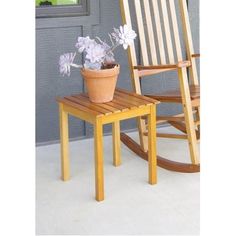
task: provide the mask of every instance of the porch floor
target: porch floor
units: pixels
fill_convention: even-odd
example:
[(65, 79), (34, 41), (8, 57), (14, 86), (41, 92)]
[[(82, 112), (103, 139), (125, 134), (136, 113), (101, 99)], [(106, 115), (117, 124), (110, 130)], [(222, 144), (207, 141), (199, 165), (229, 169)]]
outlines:
[[(47, 234), (51, 235), (58, 234), (66, 235), (73, 234), (157, 234), (184, 234), (195, 235), (199, 234), (200, 214), (200, 173), (190, 174), (177, 173), (158, 168), (158, 184), (153, 186), (149, 185), (147, 181), (148, 177), (148, 167), (147, 162), (139, 158), (126, 147), (122, 143), (122, 152), (121, 150), (122, 164), (119, 168), (112, 165), (112, 141), (111, 136), (104, 136), (104, 164), (105, 198), (104, 202), (96, 202), (94, 196), (94, 173), (93, 150), (93, 139), (70, 142), (71, 181), (66, 182), (60, 181), (60, 148), (59, 144), (37, 147), (36, 154), (36, 234), (40, 235)], [(189, 162), (187, 143), (185, 140), (162, 139), (158, 138), (158, 153), (162, 156), (169, 157), (173, 160), (184, 161)], [(129, 133), (134, 139), (138, 140), (137, 132)], [(171, 127), (161, 128), (161, 131), (170, 131)]]

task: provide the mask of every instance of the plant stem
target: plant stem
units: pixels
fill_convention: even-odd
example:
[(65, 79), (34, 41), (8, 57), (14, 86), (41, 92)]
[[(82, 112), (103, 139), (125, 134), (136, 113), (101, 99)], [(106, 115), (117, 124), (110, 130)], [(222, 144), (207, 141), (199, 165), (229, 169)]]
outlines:
[(77, 68), (83, 68), (83, 66), (81, 65), (79, 65), (72, 63), (71, 66)]
[(120, 44), (118, 43), (114, 45), (107, 53), (107, 54), (114, 51)]

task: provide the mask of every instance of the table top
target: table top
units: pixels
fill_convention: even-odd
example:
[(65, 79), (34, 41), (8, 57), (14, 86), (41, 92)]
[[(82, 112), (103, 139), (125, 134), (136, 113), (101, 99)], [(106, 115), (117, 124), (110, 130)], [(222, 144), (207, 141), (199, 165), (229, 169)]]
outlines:
[(110, 115), (113, 113), (117, 113), (134, 109), (141, 108), (145, 106), (147, 106), (160, 103), (158, 101), (151, 98), (140, 95), (123, 89), (117, 88), (115, 91), (114, 97), (112, 101), (107, 103), (102, 103), (100, 104), (91, 102), (88, 97), (88, 94), (86, 93), (77, 94), (69, 96), (63, 97), (64, 98), (58, 97), (57, 100), (58, 102), (71, 107), (78, 109), (82, 111), (90, 114), (94, 116), (103, 116)]

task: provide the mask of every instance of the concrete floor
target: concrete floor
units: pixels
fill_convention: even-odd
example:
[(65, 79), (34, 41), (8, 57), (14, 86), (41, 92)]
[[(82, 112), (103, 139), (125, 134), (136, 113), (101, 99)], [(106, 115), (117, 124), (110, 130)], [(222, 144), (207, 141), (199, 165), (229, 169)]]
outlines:
[[(36, 199), (36, 234), (41, 235), (47, 234), (50, 235), (60, 234), (64, 235), (77, 234), (133, 234), (180, 235), (184, 234), (193, 235), (199, 235), (200, 207), (199, 195), (200, 187), (200, 174), (184, 174), (171, 172), (158, 167), (158, 184), (153, 186), (147, 184), (148, 170), (147, 162), (139, 158), (122, 144), (122, 166), (115, 168), (112, 164), (112, 143), (111, 136), (105, 136), (104, 140), (105, 201), (101, 202), (94, 201), (94, 176), (93, 153), (93, 139), (71, 142), (70, 147), (71, 173), (71, 180), (63, 183), (60, 179), (60, 149), (59, 144), (40, 147), (36, 148), (36, 182), (37, 186)], [(187, 143), (185, 140), (158, 139), (158, 151), (160, 155), (167, 156), (174, 160), (185, 161), (189, 162)], [(129, 134), (137, 140), (137, 132)], [(171, 128), (163, 128), (168, 131)]]

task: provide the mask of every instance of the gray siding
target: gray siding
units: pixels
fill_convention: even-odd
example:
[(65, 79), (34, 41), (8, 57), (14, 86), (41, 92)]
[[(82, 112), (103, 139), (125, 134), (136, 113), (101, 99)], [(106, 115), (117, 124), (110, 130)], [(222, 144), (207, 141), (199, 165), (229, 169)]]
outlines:
[[(36, 22), (36, 140), (37, 144), (41, 144), (53, 142), (59, 140), (58, 113), (58, 108), (54, 97), (61, 96), (84, 91), (84, 86), (83, 81), (78, 70), (72, 70), (71, 78), (61, 78), (58, 71), (58, 60), (60, 55), (65, 52), (72, 52), (75, 50), (74, 45), (78, 36), (83, 36), (90, 35), (91, 37), (98, 36), (102, 38), (107, 38), (107, 33), (112, 31), (113, 27), (117, 27), (121, 24), (121, 20), (118, 0), (99, 0), (101, 1), (90, 0), (90, 16), (57, 18), (51, 19), (37, 19)], [(175, 77), (175, 73), (167, 73), (157, 78), (153, 77), (144, 81), (147, 81), (142, 86), (144, 92), (148, 93), (172, 88), (177, 86), (178, 82)], [(121, 64), (121, 72), (118, 81), (118, 86), (128, 89), (132, 89), (129, 77), (129, 73), (127, 55), (125, 51), (120, 49), (116, 51), (116, 60)], [(70, 118), (70, 138), (82, 138), (92, 136), (92, 127), (88, 124), (77, 119)], [(199, 45), (198, 24), (198, 1), (189, 0), (189, 6), (193, 31), (196, 52), (198, 52)], [(163, 114), (171, 114), (175, 113), (181, 108), (171, 105), (160, 105), (159, 112)], [(122, 130), (134, 129), (137, 123), (133, 120), (129, 120), (121, 123)], [(110, 132), (110, 124), (104, 128), (104, 132)], [(197, 15), (195, 12), (197, 9)]]

